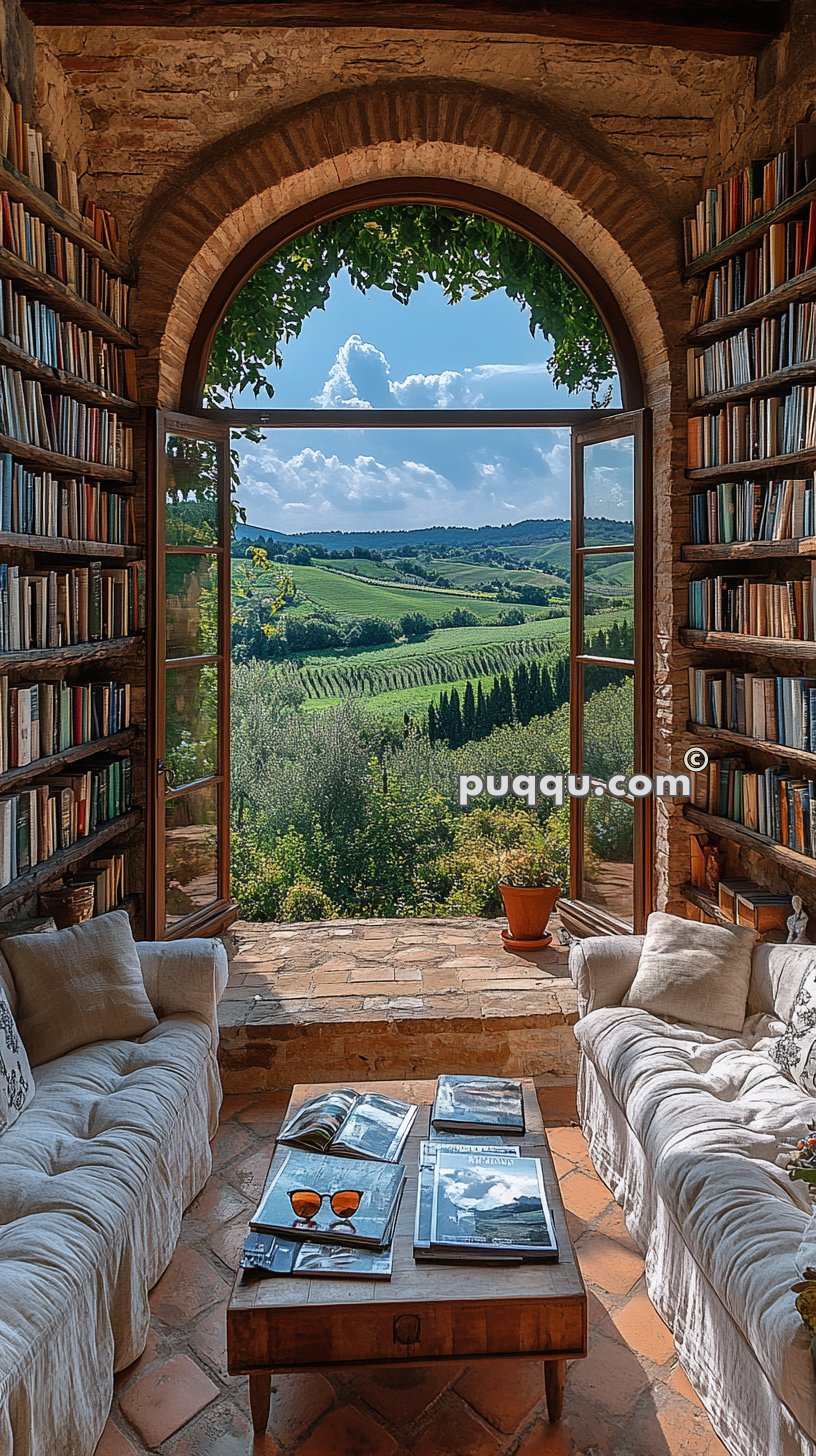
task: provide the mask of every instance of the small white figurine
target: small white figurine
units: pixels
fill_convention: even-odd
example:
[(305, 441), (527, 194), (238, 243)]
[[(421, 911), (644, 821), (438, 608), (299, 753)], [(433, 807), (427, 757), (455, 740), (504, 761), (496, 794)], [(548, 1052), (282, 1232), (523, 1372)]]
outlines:
[(791, 900), (793, 912), (788, 918), (786, 923), (788, 929), (787, 944), (805, 944), (805, 935), (808, 923), (808, 914), (804, 911), (802, 898), (795, 894)]

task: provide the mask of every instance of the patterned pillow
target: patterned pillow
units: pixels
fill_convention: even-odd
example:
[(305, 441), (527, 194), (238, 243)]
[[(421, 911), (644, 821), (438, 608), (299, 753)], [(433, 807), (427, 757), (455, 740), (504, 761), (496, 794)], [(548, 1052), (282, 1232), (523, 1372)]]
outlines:
[(34, 1083), (26, 1051), (21, 1041), (5, 994), (0, 988), (0, 1134), (7, 1130), (17, 1119), (22, 1111), (29, 1105), (34, 1095)]
[(813, 960), (803, 976), (796, 994), (785, 1031), (772, 1047), (769, 1054), (778, 1067), (809, 1096), (816, 1096), (816, 951)]

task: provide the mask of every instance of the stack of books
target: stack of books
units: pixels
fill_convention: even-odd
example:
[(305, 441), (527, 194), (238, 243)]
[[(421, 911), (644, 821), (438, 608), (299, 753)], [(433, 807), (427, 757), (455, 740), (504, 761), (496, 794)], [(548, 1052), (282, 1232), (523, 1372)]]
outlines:
[(816, 306), (812, 303), (794, 303), (780, 316), (766, 317), (757, 324), (743, 329), (703, 349), (688, 351), (688, 397), (693, 400), (721, 391), (748, 384), (791, 366), (809, 363), (816, 355)]
[(134, 497), (110, 490), (88, 479), (58, 477), (49, 472), (33, 471), (14, 459), (4, 451), (0, 455), (0, 531), (60, 537), (76, 540), (97, 540), (113, 544), (132, 545), (136, 538)]
[(816, 177), (816, 127), (810, 122), (800, 122), (794, 128), (791, 143), (774, 155), (754, 160), (741, 170), (717, 185), (707, 188), (692, 217), (684, 219), (684, 238), (686, 262), (690, 263), (702, 254), (787, 200)]
[(54, 278), (107, 316), (118, 326), (127, 329), (130, 299), (130, 285), (120, 277), (108, 273), (98, 258), (32, 213), (24, 204), (15, 200), (6, 191), (0, 190), (0, 240), (5, 248), (37, 270)]
[(62, 316), (47, 304), (22, 292), (9, 278), (0, 280), (0, 335), (31, 357), (55, 369), (61, 370), (121, 396), (135, 399), (135, 352), (113, 344), (88, 328)]
[(539, 1159), (521, 1156), (519, 1147), (505, 1140), (524, 1133), (523, 1095), (519, 1082), (489, 1077), (443, 1076), (439, 1078), (431, 1120), (433, 1136), (420, 1144), (420, 1161), (413, 1255), (419, 1261), (515, 1264), (531, 1260), (557, 1260), (558, 1249)]
[(251, 1232), (244, 1244), (241, 1267), (257, 1274), (371, 1278), (390, 1278), (393, 1260), (392, 1238), (407, 1174), (398, 1160), (417, 1114), (417, 1107), (373, 1093), (361, 1095), (350, 1089), (339, 1089), (310, 1100), (289, 1119), (282, 1129), (263, 1198), (250, 1222)]
[(131, 725), (131, 684), (118, 682), (70, 683), (64, 680), (35, 682), (30, 684), (10, 685), (8, 675), (0, 675), (0, 774), (123, 731)]
[(109, 568), (95, 560), (85, 567), (74, 567), (67, 571), (43, 570), (22, 574), (16, 565), (0, 562), (0, 651), (10, 652), (53, 648), (132, 635), (140, 626), (139, 576), (137, 567)]
[(17, 370), (0, 365), (0, 426), (7, 436), (44, 450), (124, 470), (131, 470), (133, 462), (133, 430), (121, 423), (115, 412), (44, 390), (38, 380), (27, 379)]

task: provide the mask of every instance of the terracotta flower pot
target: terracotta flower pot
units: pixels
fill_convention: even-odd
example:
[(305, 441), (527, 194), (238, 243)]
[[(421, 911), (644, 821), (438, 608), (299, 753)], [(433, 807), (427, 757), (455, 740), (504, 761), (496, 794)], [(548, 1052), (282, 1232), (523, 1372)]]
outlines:
[(536, 948), (550, 943), (552, 937), (546, 933), (547, 924), (560, 893), (560, 886), (514, 887), (500, 883), (499, 887), (503, 900), (509, 927), (509, 937), (505, 937), (505, 949), (512, 949), (511, 941), (516, 942), (518, 948)]

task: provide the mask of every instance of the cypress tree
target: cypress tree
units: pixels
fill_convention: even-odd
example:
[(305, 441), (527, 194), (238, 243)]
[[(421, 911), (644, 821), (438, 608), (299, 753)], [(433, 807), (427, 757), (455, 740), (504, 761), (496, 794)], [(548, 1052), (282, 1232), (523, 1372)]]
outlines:
[(570, 687), (569, 658), (561, 656), (556, 661), (553, 679), (553, 686), (556, 707), (569, 701)]
[(475, 728), (476, 708), (472, 684), (469, 679), (466, 686), (463, 701), (462, 716), (463, 742), (467, 743), (473, 740), (475, 736)]
[(489, 729), (489, 725), (487, 719), (487, 712), (486, 701), (481, 681), (479, 680), (477, 690), (475, 716), (475, 737), (480, 740), (487, 736)]
[(449, 714), (450, 723), (448, 739), (449, 743), (452, 748), (460, 747), (463, 742), (463, 728), (461, 706), (458, 690), (454, 688), (451, 693), (450, 699)]
[(549, 716), (554, 711), (556, 704), (550, 672), (547, 664), (543, 662), (540, 665), (540, 679), (538, 699), (539, 711), (542, 716)]
[(515, 718), (518, 723), (525, 725), (529, 722), (530, 717), (529, 708), (529, 680), (526, 665), (522, 663), (514, 669), (512, 676), (512, 699)]
[(437, 731), (438, 739), (443, 742), (449, 742), (449, 703), (447, 693), (443, 692), (440, 697), (437, 709)]
[(431, 746), (436, 742), (437, 734), (436, 711), (432, 702), (428, 708), (428, 735)]

